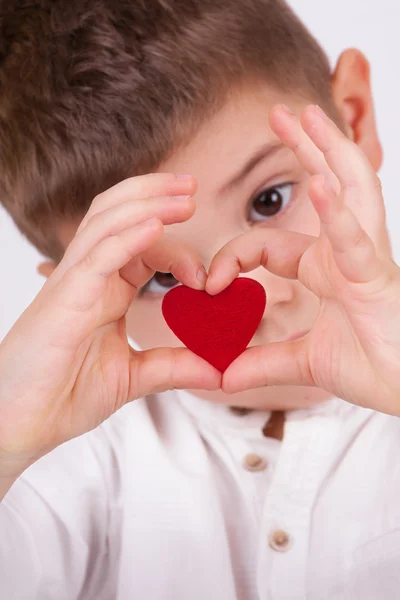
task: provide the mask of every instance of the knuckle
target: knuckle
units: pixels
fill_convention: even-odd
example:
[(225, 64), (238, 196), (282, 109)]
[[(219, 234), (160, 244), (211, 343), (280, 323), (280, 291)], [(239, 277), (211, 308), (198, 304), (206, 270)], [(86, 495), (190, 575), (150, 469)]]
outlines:
[(100, 213), (96, 212), (91, 214), (86, 217), (85, 222), (83, 226), (84, 229), (87, 229), (88, 227), (92, 228), (94, 223), (94, 225), (98, 222)]
[(131, 248), (127, 236), (116, 234), (107, 239), (107, 253), (110, 255), (120, 255), (121, 259), (125, 265), (134, 257), (135, 253)]
[(130, 258), (130, 253), (127, 240), (123, 233), (115, 233), (106, 238), (103, 244), (103, 248), (106, 249), (108, 254), (118, 253), (119, 254), (124, 253), (126, 259)]
[(96, 227), (99, 222), (100, 224), (100, 222), (102, 218), (102, 213), (100, 212), (95, 212), (88, 216), (85, 227)]
[(88, 212), (81, 221), (77, 229), (76, 234), (77, 235), (83, 230), (86, 228), (88, 221), (91, 215), (91, 210), (88, 211)]
[(368, 243), (369, 239), (365, 231), (360, 227), (358, 227), (353, 237), (353, 243), (354, 247), (359, 247), (364, 246)]
[(372, 184), (375, 190), (381, 195), (383, 194), (383, 184), (379, 176), (374, 172), (373, 173)]
[(87, 254), (86, 254), (81, 261), (77, 266), (79, 270), (92, 270), (94, 267), (94, 259), (92, 254), (91, 252)]
[(92, 202), (91, 207), (89, 210), (90, 213), (95, 207), (97, 209), (103, 205), (105, 200), (106, 192), (101, 192), (95, 196)]
[(92, 223), (94, 218), (101, 212), (104, 201), (101, 197), (100, 199), (101, 193), (100, 196), (96, 196), (96, 197), (93, 201), (91, 206), (86, 214), (82, 220), (80, 224), (77, 232), (79, 232), (87, 227), (89, 223)]
[[(62, 304), (65, 300), (66, 295), (70, 299), (80, 297), (82, 294), (82, 285), (87, 277), (87, 267), (85, 267), (83, 261), (80, 262), (72, 266), (63, 274), (58, 283), (53, 290), (53, 298), (57, 304)], [(84, 294), (85, 298), (86, 294)]]
[(126, 180), (128, 185), (132, 187), (132, 192), (140, 198), (145, 198), (152, 194), (152, 187), (154, 187), (158, 180), (160, 183), (163, 179), (163, 175), (156, 173), (150, 173), (148, 174), (140, 175), (129, 178)]

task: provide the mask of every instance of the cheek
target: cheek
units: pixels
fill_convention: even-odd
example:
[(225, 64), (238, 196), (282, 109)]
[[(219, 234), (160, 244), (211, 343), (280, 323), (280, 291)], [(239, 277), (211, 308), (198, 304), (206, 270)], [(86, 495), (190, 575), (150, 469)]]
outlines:
[(143, 298), (133, 302), (126, 316), (127, 331), (128, 335), (138, 343), (140, 347), (145, 350), (153, 348), (168, 346), (178, 347), (182, 345), (165, 323), (161, 310), (161, 300), (150, 300)]

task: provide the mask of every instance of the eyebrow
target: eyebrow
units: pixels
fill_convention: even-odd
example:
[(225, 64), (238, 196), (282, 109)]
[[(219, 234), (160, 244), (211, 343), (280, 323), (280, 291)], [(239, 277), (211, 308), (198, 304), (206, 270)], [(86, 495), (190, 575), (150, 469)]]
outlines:
[(227, 183), (222, 186), (219, 191), (219, 194), (223, 194), (239, 184), (244, 178), (250, 174), (261, 161), (267, 158), (270, 158), (278, 152), (286, 147), (281, 141), (275, 141), (264, 145), (257, 149), (247, 161), (237, 174)]

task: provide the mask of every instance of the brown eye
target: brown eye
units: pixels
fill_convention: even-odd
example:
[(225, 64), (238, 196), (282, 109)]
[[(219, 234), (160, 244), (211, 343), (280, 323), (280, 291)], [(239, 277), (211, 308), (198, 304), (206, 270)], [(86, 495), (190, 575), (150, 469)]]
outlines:
[(163, 287), (164, 287), (168, 289), (173, 287), (179, 283), (174, 277), (171, 273), (166, 273), (156, 272), (153, 278), (156, 283)]
[(284, 209), (291, 199), (292, 189), (292, 184), (284, 184), (286, 185), (276, 186), (265, 190), (253, 199), (250, 210), (250, 220), (255, 221), (260, 221), (266, 218), (274, 216)]
[(165, 293), (179, 283), (174, 277), (171, 273), (166, 273), (156, 272), (153, 277), (149, 280), (147, 284), (141, 288), (139, 292), (139, 296), (143, 296), (147, 293), (160, 295)]

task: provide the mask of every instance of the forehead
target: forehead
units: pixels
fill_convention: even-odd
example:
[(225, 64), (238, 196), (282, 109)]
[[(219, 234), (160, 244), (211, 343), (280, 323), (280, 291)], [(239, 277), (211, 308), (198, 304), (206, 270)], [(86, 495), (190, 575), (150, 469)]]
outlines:
[(293, 108), (303, 105), (301, 101), (276, 89), (265, 84), (254, 85), (235, 90), (227, 101), (217, 113), (203, 123), (187, 145), (173, 153), (168, 160), (160, 165), (159, 170), (164, 172), (175, 171), (192, 173), (201, 181), (206, 174), (208, 179), (225, 179), (234, 169), (243, 164), (254, 151), (263, 146), (279, 140), (271, 130), (268, 123), (268, 115), (273, 106), (279, 103), (287, 103)]

